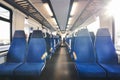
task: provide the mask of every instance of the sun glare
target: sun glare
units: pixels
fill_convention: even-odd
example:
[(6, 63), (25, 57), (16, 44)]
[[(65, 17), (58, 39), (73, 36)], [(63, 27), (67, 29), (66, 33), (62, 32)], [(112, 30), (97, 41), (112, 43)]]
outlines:
[(113, 16), (119, 16), (120, 12), (120, 3), (119, 5), (120, 1), (120, 0), (110, 0), (112, 1), (108, 4), (107, 9), (108, 13)]

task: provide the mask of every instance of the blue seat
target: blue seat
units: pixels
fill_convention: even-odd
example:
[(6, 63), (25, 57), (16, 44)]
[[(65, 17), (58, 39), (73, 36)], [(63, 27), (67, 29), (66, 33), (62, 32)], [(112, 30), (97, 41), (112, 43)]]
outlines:
[(24, 61), (25, 60), (26, 48), (27, 47), (26, 44), (26, 40), (24, 31), (20, 30), (17, 31), (16, 30), (11, 44), (7, 54), (7, 59), (5, 63), (1, 64), (0, 65), (0, 76), (4, 76), (2, 75), (8, 76), (12, 76), (15, 68), (16, 68), (21, 65)]
[(71, 40), (71, 51), (70, 53), (71, 55), (72, 60), (73, 58), (74, 47), (75, 39), (77, 37), (72, 37)]
[(93, 32), (89, 32), (90, 36), (92, 40), (93, 45), (94, 44), (95, 38), (95, 36)]
[(66, 38), (66, 43), (68, 48), (69, 54), (71, 51), (71, 46), (72, 38), (70, 37), (68, 38)]
[(85, 78), (105, 78), (106, 76), (104, 69), (103, 69), (96, 63), (81, 63), (77, 62), (76, 65), (77, 69), (79, 73), (80, 77)]
[(96, 62), (96, 56), (95, 58), (94, 50), (91, 38), (90, 37), (89, 33), (87, 29), (81, 29), (83, 30), (79, 31), (77, 37), (75, 39), (74, 46), (74, 50), (76, 54), (77, 57), (75, 61), (77, 70), (79, 72), (79, 76), (82, 78), (105, 78), (106, 74), (103, 68), (99, 66)]
[(56, 50), (58, 48), (60, 44), (60, 40), (59, 36), (57, 36), (55, 37), (56, 45)]
[(51, 43), (50, 34), (46, 33), (46, 38), (45, 39), (47, 48), (47, 52), (50, 57), (51, 51), (50, 53), (51, 45), (50, 41)]
[(35, 30), (35, 32), (34, 30), (30, 40), (28, 47), (28, 53), (26, 58), (26, 62), (17, 68), (16, 67), (15, 74), (15, 75), (20, 76), (39, 76), (45, 65), (45, 61), (42, 59), (42, 57), (46, 51), (46, 43), (44, 37), (43, 39), (43, 35), (41, 31), (37, 30)]
[(100, 65), (104, 68), (105, 68), (105, 69), (107, 72), (108, 77), (112, 78), (113, 76), (115, 78), (120, 77), (120, 64), (118, 64), (118, 59), (115, 49), (114, 45), (111, 39), (110, 33), (109, 33), (108, 29), (104, 28), (102, 28), (98, 30), (96, 37), (95, 47), (97, 55), (97, 60)]
[(54, 48), (55, 45), (54, 40), (54, 36), (52, 34), (50, 39), (51, 43), (50, 41), (51, 45), (50, 43), (51, 47), (51, 53), (53, 54), (55, 51), (55, 46)]
[(38, 63), (24, 63), (23, 65), (16, 69), (15, 74), (18, 76), (39, 76), (42, 71), (45, 64), (42, 62)]

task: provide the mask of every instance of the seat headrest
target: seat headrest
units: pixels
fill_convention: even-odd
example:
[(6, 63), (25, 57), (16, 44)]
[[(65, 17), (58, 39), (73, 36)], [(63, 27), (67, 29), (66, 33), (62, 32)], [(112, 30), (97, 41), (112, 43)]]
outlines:
[(14, 34), (14, 38), (25, 38), (26, 37), (24, 31), (22, 30), (16, 30)]
[(84, 29), (80, 30), (77, 34), (77, 36), (90, 36), (87, 29)]
[(31, 38), (43, 38), (43, 34), (42, 31), (38, 30), (34, 30), (31, 36)]
[(102, 29), (98, 29), (97, 36), (110, 36), (109, 30), (106, 28), (100, 28)]

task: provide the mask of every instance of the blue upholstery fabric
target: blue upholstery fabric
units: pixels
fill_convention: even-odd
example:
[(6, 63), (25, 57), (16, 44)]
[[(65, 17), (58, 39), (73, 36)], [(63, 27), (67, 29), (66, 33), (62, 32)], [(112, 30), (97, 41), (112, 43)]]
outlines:
[(55, 42), (56, 46), (55, 48), (57, 49), (59, 47), (60, 43), (60, 38), (57, 36), (54, 38), (56, 43)]
[(20, 62), (24, 61), (25, 57), (26, 49), (26, 40), (24, 31), (18, 30), (20, 31), (16, 31), (13, 38), (12, 42), (7, 55), (7, 62)]
[(116, 78), (120, 77), (120, 64), (101, 64), (101, 67), (102, 65), (105, 69), (106, 71), (107, 69), (107, 73), (108, 77), (112, 78)]
[(89, 33), (87, 29), (85, 29), (81, 30), (79, 33), (78, 31), (78, 35), (76, 36), (79, 36), (75, 38), (75, 42), (74, 49), (77, 57), (76, 62), (76, 67), (79, 73), (79, 76), (82, 77), (87, 78), (85, 77), (89, 78), (87, 77), (94, 78), (105, 78), (106, 75), (104, 70), (96, 63), (96, 58), (94, 52), (94, 50), (91, 38), (90, 37)]
[(28, 46), (28, 52), (26, 62), (20, 66), (15, 70), (15, 74), (19, 76), (27, 76), (25, 75), (30, 76), (37, 76), (41, 73), (41, 69), (42, 70), (44, 65), (45, 65), (44, 61), (41, 59), (42, 55), (46, 52), (46, 47), (45, 38), (44, 40), (43, 35), (41, 31), (37, 30), (35, 30), (35, 32), (34, 30)]
[(42, 31), (38, 30), (34, 30), (34, 34), (31, 35), (31, 38), (43, 38), (43, 34)]
[(46, 39), (45, 37), (47, 49), (48, 54), (50, 54), (50, 47), (51, 49), (50, 42), (50, 36), (47, 32), (46, 35)]
[(76, 63), (76, 66), (78, 71), (80, 75), (80, 77), (87, 77), (98, 78), (101, 77), (99, 78), (104, 78), (106, 74), (104, 70), (104, 69), (101, 68), (98, 64), (94, 63)]
[(71, 53), (73, 53), (74, 49), (75, 37), (72, 37), (71, 46)]
[(65, 39), (67, 40), (66, 41), (68, 48), (69, 54), (71, 51), (71, 46), (72, 38), (70, 37)]
[(97, 56), (97, 60), (100, 65), (104, 67), (102, 68), (105, 68), (106, 72), (107, 70), (108, 77), (120, 77), (120, 64), (118, 64), (118, 58), (116, 53), (115, 50), (114, 46), (111, 39), (110, 34), (108, 30), (109, 29), (103, 28), (101, 29), (99, 29), (96, 36), (96, 40), (95, 45)]
[(9, 76), (13, 75), (14, 70), (23, 63), (9, 63), (5, 62), (7, 63), (0, 64), (0, 76)]
[(105, 63), (110, 64), (108, 63), (112, 64), (110, 63), (116, 63), (114, 64), (118, 63), (118, 60), (117, 55), (115, 51), (114, 45), (113, 44), (108, 30), (106, 29), (99, 29), (97, 33), (96, 38), (95, 46), (97, 54), (98, 61), (99, 63), (103, 63), (107, 64)]
[(25, 35), (24, 31), (20, 31), (22, 30), (18, 31), (20, 30), (16, 31), (15, 32), (15, 33), (10, 47), (7, 55), (7, 61), (5, 63), (1, 64), (0, 65), (0, 75), (10, 75), (8, 76), (13, 75), (13, 73), (14, 69), (23, 63), (25, 59), (26, 49), (26, 42)]
[(95, 56), (93, 48), (92, 42), (90, 38), (90, 36), (87, 29), (84, 29), (79, 32), (78, 33), (78, 37), (75, 38), (75, 42), (74, 45), (75, 43), (74, 48), (75, 52), (77, 56), (77, 58), (76, 62), (85, 63), (91, 63), (95, 62)]
[(74, 46), (75, 41), (75, 37), (72, 37), (71, 40), (71, 53), (70, 51), (71, 55), (72, 60), (73, 58), (74, 47), (75, 45)]
[(17, 71), (15, 73), (17, 74), (15, 75), (24, 76), (39, 76), (42, 70), (45, 65), (42, 61), (41, 63), (26, 63), (22, 65), (14, 71)]
[(52, 50), (51, 53), (54, 53), (55, 51), (55, 47), (54, 49), (55, 44), (54, 43), (54, 37), (52, 35), (51, 40), (51, 46)]
[(45, 39), (41, 38), (31, 38), (28, 48), (27, 61), (28, 62), (38, 62), (42, 61), (41, 58), (43, 54), (44, 54), (46, 50), (46, 46)]
[[(43, 37), (43, 33), (41, 31), (37, 30), (35, 30), (32, 35), (32, 37), (28, 46), (28, 51), (27, 58), (27, 62), (41, 62), (42, 61), (41, 58), (44, 53), (45, 53), (46, 49), (46, 43), (44, 38)], [(41, 34), (42, 34), (42, 35), (41, 36)]]

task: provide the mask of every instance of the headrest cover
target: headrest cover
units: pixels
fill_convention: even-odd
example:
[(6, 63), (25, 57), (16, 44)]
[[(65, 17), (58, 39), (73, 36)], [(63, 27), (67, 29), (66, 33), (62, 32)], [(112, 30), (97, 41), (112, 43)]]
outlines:
[(16, 30), (14, 34), (14, 38), (25, 38), (26, 37), (24, 31), (22, 30)]
[(97, 36), (110, 36), (109, 30), (106, 28), (100, 28), (102, 29), (98, 29)]
[(77, 34), (77, 36), (89, 36), (88, 30), (87, 29), (84, 29), (80, 30)]
[(34, 30), (32, 34), (31, 38), (43, 38), (43, 34), (42, 31), (38, 30)]

